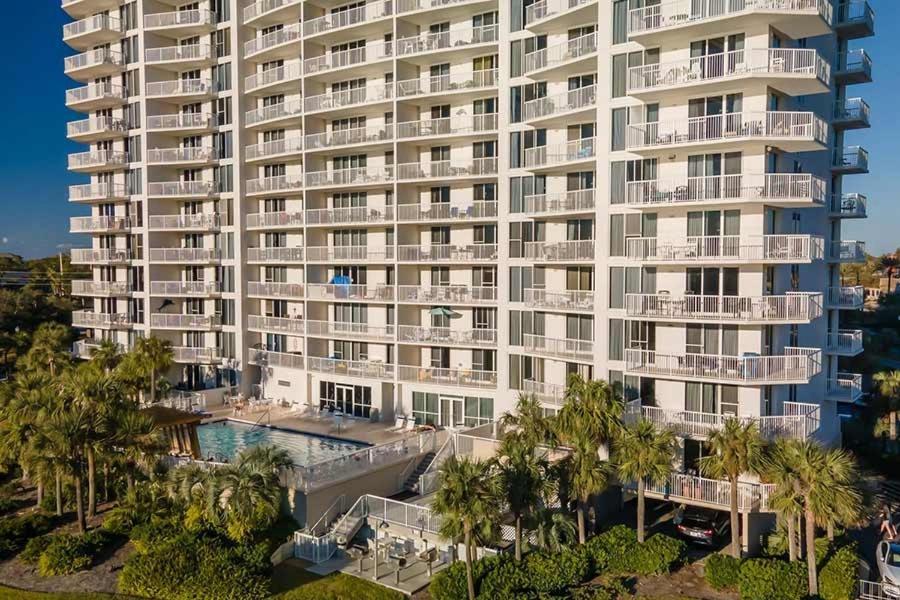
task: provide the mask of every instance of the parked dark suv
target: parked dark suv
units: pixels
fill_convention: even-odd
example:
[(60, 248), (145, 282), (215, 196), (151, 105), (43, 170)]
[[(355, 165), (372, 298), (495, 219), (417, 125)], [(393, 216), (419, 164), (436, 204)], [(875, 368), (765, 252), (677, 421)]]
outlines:
[(687, 507), (677, 527), (679, 534), (688, 540), (697, 543), (711, 546), (726, 536), (730, 530), (728, 513), (716, 510)]

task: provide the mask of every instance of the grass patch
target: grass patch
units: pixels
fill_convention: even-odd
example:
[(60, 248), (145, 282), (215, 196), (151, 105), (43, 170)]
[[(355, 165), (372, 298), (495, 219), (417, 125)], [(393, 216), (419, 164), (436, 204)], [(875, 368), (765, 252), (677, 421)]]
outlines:
[(110, 600), (127, 597), (98, 593), (87, 593), (67, 592), (49, 593), (20, 590), (8, 587), (0, 586), (0, 600)]
[(331, 575), (315, 579), (278, 595), (277, 600), (404, 600), (405, 596), (376, 584), (342, 573), (336, 573)]

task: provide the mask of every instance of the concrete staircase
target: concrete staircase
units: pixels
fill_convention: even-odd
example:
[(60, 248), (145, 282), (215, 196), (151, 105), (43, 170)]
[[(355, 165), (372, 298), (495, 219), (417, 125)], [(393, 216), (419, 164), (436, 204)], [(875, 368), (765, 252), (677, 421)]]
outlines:
[(434, 460), (437, 452), (432, 451), (423, 456), (422, 460), (420, 461), (415, 470), (407, 479), (404, 484), (403, 489), (410, 492), (418, 492), (418, 487), (419, 481), (423, 473), (427, 470)]

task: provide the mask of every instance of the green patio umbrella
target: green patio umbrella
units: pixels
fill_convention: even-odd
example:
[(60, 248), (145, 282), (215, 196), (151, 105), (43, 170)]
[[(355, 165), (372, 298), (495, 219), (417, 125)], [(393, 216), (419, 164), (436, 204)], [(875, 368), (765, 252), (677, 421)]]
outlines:
[(435, 307), (430, 310), (430, 315), (435, 316), (440, 316), (449, 318), (453, 319), (462, 317), (462, 315), (446, 307)]

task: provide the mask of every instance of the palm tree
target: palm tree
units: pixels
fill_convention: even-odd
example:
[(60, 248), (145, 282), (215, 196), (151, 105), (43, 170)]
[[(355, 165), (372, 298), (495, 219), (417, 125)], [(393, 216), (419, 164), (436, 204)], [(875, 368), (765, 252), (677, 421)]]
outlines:
[(900, 264), (900, 261), (895, 254), (886, 254), (878, 259), (878, 266), (882, 273), (886, 275), (888, 280), (887, 289), (887, 293), (889, 294), (893, 293), (893, 289), (892, 282), (895, 271)]
[(118, 408), (110, 417), (112, 431), (115, 433), (112, 439), (115, 446), (119, 448), (124, 465), (128, 493), (133, 493), (135, 486), (135, 475), (140, 464), (147, 464), (150, 459), (163, 453), (167, 448), (162, 432), (155, 425), (151, 417), (138, 411), (132, 406)]
[(146, 371), (150, 397), (150, 404), (154, 404), (156, 400), (157, 380), (159, 376), (173, 365), (173, 353), (171, 343), (154, 337), (139, 338), (135, 346), (135, 352)]
[(451, 456), (442, 465), (439, 472), (440, 484), (432, 504), (432, 510), (442, 517), (441, 535), (451, 540), (456, 537), (458, 524), (461, 525), (464, 544), (468, 594), (469, 600), (475, 600), (474, 578), (472, 568), (473, 556), (472, 549), (474, 532), (482, 522), (499, 522), (500, 506), (498, 484), (490, 463)]
[(550, 483), (547, 473), (549, 464), (546, 459), (538, 455), (535, 447), (518, 436), (508, 436), (501, 443), (498, 455), (497, 470), (501, 489), (510, 511), (515, 519), (515, 557), (517, 561), (522, 559), (522, 551), (523, 519), (527, 518), (539, 504)]
[(795, 461), (793, 455), (793, 447), (783, 439), (779, 439), (767, 452), (761, 469), (767, 480), (776, 486), (769, 496), (769, 503), (772, 508), (778, 511), (786, 523), (787, 531), (789, 560), (793, 563), (797, 558), (797, 521), (803, 510), (803, 499), (799, 492), (798, 487), (794, 485), (798, 477), (795, 467)]
[(60, 323), (48, 322), (38, 326), (33, 335), (31, 346), (24, 358), (26, 366), (31, 369), (45, 369), (51, 377), (55, 377), (61, 370), (71, 362), (71, 356), (68, 350), (71, 335), (69, 329)]
[(726, 479), (729, 483), (731, 520), (732, 554), (736, 559), (741, 557), (741, 542), (739, 524), (739, 480), (743, 473), (758, 472), (762, 459), (763, 444), (756, 423), (752, 421), (742, 424), (737, 418), (728, 418), (722, 428), (712, 433), (708, 439), (709, 455), (700, 459), (700, 470), (704, 476), (716, 479)]
[(97, 348), (95, 348), (91, 354), (91, 361), (97, 364), (104, 372), (109, 373), (117, 366), (122, 359), (122, 353), (119, 345), (111, 340), (102, 340)]
[(552, 420), (544, 415), (544, 410), (536, 396), (521, 393), (518, 398), (515, 412), (508, 412), (501, 416), (499, 424), (502, 429), (513, 428), (524, 441), (534, 447), (541, 444), (553, 445), (554, 441), (553, 425)]
[(605, 444), (615, 438), (620, 432), (624, 407), (622, 399), (607, 382), (600, 380), (585, 381), (579, 374), (571, 374), (568, 379), (564, 405), (557, 418), (558, 429), (562, 431), (582, 431), (596, 442), (598, 446)]
[(113, 371), (114, 376), (119, 382), (125, 394), (132, 402), (137, 407), (140, 403), (141, 394), (146, 384), (147, 376), (145, 367), (141, 362), (141, 357), (136, 353), (132, 351), (123, 355)]
[(892, 443), (896, 443), (898, 436), (898, 411), (900, 411), (900, 371), (886, 371), (877, 373), (873, 376), (873, 380), (878, 390), (880, 396), (887, 402), (889, 414), (889, 437)]
[(645, 482), (663, 483), (672, 472), (676, 441), (673, 432), (669, 430), (657, 431), (651, 422), (643, 419), (624, 429), (615, 446), (615, 462), (619, 477), (623, 480), (633, 480), (637, 482), (637, 540), (643, 544), (645, 536)]
[(572, 545), (577, 540), (577, 528), (570, 516), (563, 512), (556, 511), (548, 508), (544, 508), (538, 511), (535, 518), (534, 532), (535, 544), (538, 548), (551, 553), (558, 553)]
[(571, 452), (563, 461), (566, 467), (569, 488), (577, 501), (576, 509), (579, 541), (583, 545), (586, 541), (586, 525), (588, 505), (590, 498), (605, 491), (609, 483), (610, 469), (608, 463), (600, 458), (599, 447), (586, 429), (565, 432), (564, 440)]
[(84, 533), (86, 528), (85, 510), (83, 492), (83, 484), (85, 469), (85, 450), (90, 432), (90, 424), (91, 416), (88, 409), (78, 406), (71, 406), (53, 415), (44, 425), (43, 429), (53, 456), (54, 460), (58, 461), (57, 465), (64, 473), (72, 478), (74, 484), (78, 527), (80, 533)]

